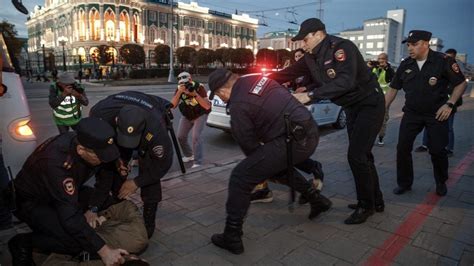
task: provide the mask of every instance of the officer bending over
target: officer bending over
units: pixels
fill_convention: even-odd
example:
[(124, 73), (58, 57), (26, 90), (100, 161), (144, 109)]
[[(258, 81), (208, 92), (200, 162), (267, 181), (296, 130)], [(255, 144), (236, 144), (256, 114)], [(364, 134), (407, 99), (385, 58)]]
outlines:
[(119, 157), (119, 152), (113, 141), (115, 134), (114, 130), (106, 123), (96, 118), (85, 118), (79, 122), (76, 129), (77, 133), (69, 132), (49, 139), (42, 144), (30, 155), (15, 180), (17, 210), (13, 213), (21, 220), (29, 225), (33, 232), (14, 236), (8, 243), (14, 265), (33, 265), (32, 254), (33, 248), (48, 252), (76, 255), (83, 251), (98, 255), (107, 266), (124, 262), (123, 256), (128, 254), (127, 250), (110, 248), (89, 224), (79, 205), (79, 189), (94, 173), (97, 166), (114, 161)]
[[(429, 47), (431, 32), (419, 30), (413, 30), (403, 42), (407, 44), (410, 57), (402, 61), (390, 85), (390, 89), (385, 96), (388, 109), (398, 91), (402, 88), (405, 92), (405, 104), (403, 108), (404, 114), (401, 121), (397, 149), (397, 181), (398, 187), (393, 190), (394, 194), (402, 194), (410, 190), (414, 179), (412, 156), (413, 143), (417, 135), (425, 128), (428, 135), (428, 147), (431, 158), (436, 186), (436, 192), (440, 197), (447, 194), (446, 182), (448, 178), (448, 162), (447, 151), (449, 127), (448, 120), (456, 103), (462, 96), (467, 84), (463, 75), (454, 59), (442, 53), (433, 51)], [(453, 88), (451, 96), (448, 87), (451, 83)]]
[[(209, 79), (210, 97), (211, 101), (215, 94), (225, 102), (230, 110), (232, 134), (246, 156), (233, 170), (229, 182), (228, 197), (226, 205), (227, 217), (225, 229), (223, 234), (216, 234), (212, 236), (212, 242), (219, 247), (226, 249), (238, 255), (244, 251), (242, 240), (242, 225), (250, 204), (250, 194), (256, 185), (269, 178), (276, 177), (284, 180), (288, 170), (287, 161), (285, 115), (288, 115), (291, 125), (293, 147), (291, 153), (294, 164), (300, 163), (312, 155), (318, 143), (319, 135), (317, 126), (308, 110), (291, 95), (288, 90), (267, 77), (258, 74), (239, 77), (226, 69), (218, 69), (210, 74)], [(311, 211), (309, 215), (310, 220), (330, 208), (331, 202), (315, 190), (307, 180), (292, 167), (293, 177), (285, 182), (302, 194), (310, 201)]]
[[(112, 188), (114, 195), (120, 199), (124, 199), (134, 193), (140, 187), (143, 204), (143, 215), (148, 236), (152, 236), (155, 229), (155, 223), (157, 207), (162, 198), (161, 179), (168, 171), (172, 164), (173, 151), (172, 143), (167, 131), (165, 116), (170, 103), (160, 97), (133, 91), (127, 91), (112, 95), (94, 105), (90, 112), (90, 116), (101, 118), (117, 130), (116, 142), (120, 150), (120, 164), (117, 171), (112, 172), (102, 171), (98, 174), (98, 182), (115, 182), (111, 185), (98, 185)], [(128, 173), (126, 165), (130, 160), (134, 150), (138, 151), (139, 159), (139, 172), (136, 178), (125, 180)], [(120, 175), (124, 178), (110, 178), (111, 174), (116, 176)]]
[(324, 25), (319, 19), (313, 18), (306, 20), (302, 23), (299, 32), (291, 41), (303, 40), (303, 47), (307, 52), (302, 59), (284, 70), (272, 74), (270, 77), (281, 83), (305, 75), (311, 75), (315, 85), (319, 84), (314, 90), (308, 89), (309, 93), (300, 93), (294, 94), (303, 104), (315, 100), (329, 99), (334, 103), (343, 107), (347, 117), (347, 127), (349, 139), (349, 145), (347, 155), (349, 164), (354, 177), (358, 203), (347, 206), (356, 210), (345, 220), (345, 224), (359, 224), (364, 222), (376, 211), (380, 212), (384, 210), (383, 196), (379, 186), (379, 179), (374, 162), (374, 157), (372, 153), (372, 148), (377, 135), (382, 125), (385, 111), (384, 96), (374, 74), (370, 71), (357, 47), (351, 41), (327, 34)]

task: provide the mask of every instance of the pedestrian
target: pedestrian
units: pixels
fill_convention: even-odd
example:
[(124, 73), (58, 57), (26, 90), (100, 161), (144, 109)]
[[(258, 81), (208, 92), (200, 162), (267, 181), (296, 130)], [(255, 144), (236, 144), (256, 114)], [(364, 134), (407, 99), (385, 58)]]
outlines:
[(54, 82), (56, 82), (58, 77), (58, 72), (56, 68), (55, 67), (52, 71), (52, 77)]
[[(377, 80), (384, 93), (384, 94), (388, 91), (390, 83), (395, 73), (393, 69), (388, 61), (388, 56), (386, 53), (382, 53), (377, 56), (377, 61), (370, 61), (367, 63), (372, 72), (377, 76)], [(383, 123), (378, 135), (378, 139), (377, 146), (384, 146), (384, 138), (385, 136), (387, 123), (389, 119), (389, 112), (385, 110), (385, 115)]]
[[(193, 80), (191, 75), (187, 72), (183, 72), (178, 75), (178, 87), (171, 101), (173, 108), (179, 107), (182, 116), (179, 123), (178, 136), (178, 140), (184, 155), (182, 159), (185, 162), (193, 161), (192, 168), (198, 167), (203, 164), (203, 149), (202, 132), (206, 123), (208, 115), (211, 110), (211, 105), (204, 87), (201, 83)], [(188, 135), (192, 130), (192, 149), (188, 142)]]
[[(412, 30), (404, 41), (407, 45), (410, 56), (402, 61), (390, 85), (390, 89), (386, 95), (386, 104), (388, 108), (396, 96), (398, 90), (403, 89), (405, 93), (405, 104), (403, 108), (404, 114), (401, 121), (397, 149), (397, 181), (398, 187), (394, 189), (393, 193), (399, 195), (411, 190), (414, 177), (412, 157), (411, 153), (416, 136), (425, 128), (428, 135), (428, 141), (427, 145), (431, 158), (436, 186), (436, 192), (440, 197), (447, 194), (446, 182), (448, 178), (448, 161), (446, 148), (448, 144), (449, 126), (448, 120), (458, 99), (462, 96), (467, 84), (464, 76), (453, 58), (430, 49), (431, 32), (420, 30)], [(451, 97), (448, 96), (450, 92), (448, 88), (449, 83), (453, 87)]]
[[(456, 102), (448, 119), (449, 133), (448, 144), (446, 148), (448, 158), (453, 156), (455, 136), (454, 135), (454, 121), (455, 113), (457, 112), (457, 108), (463, 104), (462, 96)], [(424, 152), (428, 151), (428, 134), (426, 128), (423, 132), (422, 145), (421, 145), (415, 149), (415, 152)], [(455, 59), (459, 66), (461, 71), (464, 73), (463, 69), (456, 59), (457, 51), (451, 48), (446, 50), (445, 54)], [(448, 87), (449, 93), (450, 98), (454, 88), (450, 85)]]
[[(321, 192), (323, 186), (324, 174), (321, 163), (308, 157), (304, 162), (295, 165), (296, 168), (308, 174), (313, 174), (314, 178), (312, 182), (313, 187), (318, 191)], [(268, 182), (266, 181), (256, 186), (256, 187), (252, 193), (251, 198), (251, 203), (268, 203), (273, 201), (273, 195), (272, 191), (268, 187)], [(314, 88), (312, 80), (310, 76), (302, 76), (297, 78), (291, 82), (287, 82), (287, 86), (290, 91), (300, 92), (304, 92), (310, 89)], [(300, 48), (294, 51), (294, 58), (295, 62), (296, 62), (303, 57), (305, 52), (303, 49)], [(299, 204), (305, 204), (309, 201), (301, 194), (298, 201)], [(290, 65), (286, 66), (289, 67)]]
[(79, 69), (78, 75), (79, 83), (82, 83), (83, 73), (82, 69)]
[(33, 265), (32, 249), (39, 249), (45, 252), (51, 252), (63, 254), (77, 255), (83, 251), (100, 256), (105, 265), (110, 265), (124, 262), (123, 256), (128, 254), (127, 250), (110, 248), (89, 224), (97, 222), (98, 217), (88, 213), (83, 213), (79, 206), (80, 187), (94, 174), (96, 166), (98, 166), (115, 161), (119, 156), (119, 152), (113, 141), (115, 132), (108, 124), (96, 118), (84, 118), (77, 126), (77, 132), (71, 132), (52, 137), (40, 145), (28, 158), (14, 181), (17, 208), (14, 214), (19, 220), (24, 222), (32, 229), (32, 233), (19, 233), (9, 240), (8, 245), (14, 265)]
[[(257, 74), (240, 77), (225, 69), (217, 69), (209, 75), (210, 100), (216, 95), (226, 103), (230, 111), (232, 134), (246, 157), (232, 171), (229, 182), (228, 195), (226, 206), (227, 217), (224, 233), (212, 235), (212, 243), (221, 248), (226, 249), (235, 254), (241, 254), (244, 250), (242, 239), (242, 225), (250, 204), (251, 192), (256, 185), (269, 178), (273, 177), (304, 195), (309, 200), (311, 208), (309, 218), (312, 219), (330, 208), (331, 202), (315, 190), (307, 180), (293, 168), (293, 164), (301, 163), (312, 155), (316, 148), (319, 138), (318, 128), (309, 111), (292, 96), (287, 89), (263, 75)], [(288, 140), (292, 145), (286, 145)], [(288, 151), (289, 146), (293, 147)]]
[(379, 186), (379, 180), (374, 161), (374, 157), (372, 153), (372, 148), (383, 121), (384, 113), (384, 100), (383, 93), (374, 75), (368, 68), (358, 49), (351, 41), (327, 34), (324, 25), (319, 19), (311, 18), (303, 22), (297, 35), (291, 41), (302, 40), (306, 52), (302, 59), (286, 69), (272, 74), (270, 77), (281, 83), (306, 75), (312, 76), (316, 88), (307, 92), (294, 94), (303, 104), (314, 100), (329, 99), (334, 103), (343, 107), (347, 117), (347, 127), (349, 139), (349, 145), (347, 155), (350, 167), (354, 177), (358, 203), (349, 205), (348, 208), (355, 208), (354, 212), (345, 220), (345, 224), (359, 224), (365, 222), (376, 211), (380, 212), (384, 210), (383, 196)]
[[(99, 177), (114, 175), (124, 177), (113, 179), (116, 183), (112, 192), (114, 196), (120, 199), (124, 199), (135, 193), (137, 189), (141, 188), (141, 196), (143, 203), (143, 215), (146, 229), (149, 237), (154, 234), (158, 204), (162, 199), (161, 179), (168, 171), (172, 165), (173, 149), (172, 143), (167, 131), (166, 116), (171, 104), (160, 97), (132, 91), (127, 91), (111, 95), (95, 104), (90, 111), (90, 116), (100, 118), (117, 130), (116, 142), (121, 151), (119, 171), (108, 171), (104, 170), (98, 173)], [(127, 166), (135, 150), (138, 154), (139, 168), (137, 177), (125, 181), (128, 172)]]
[(49, 104), (53, 111), (53, 117), (60, 134), (68, 132), (70, 128), (75, 129), (75, 127), (82, 118), (82, 106), (87, 106), (89, 102), (83, 86), (77, 83), (71, 73), (63, 72), (59, 76), (57, 81), (51, 84), (49, 92)]

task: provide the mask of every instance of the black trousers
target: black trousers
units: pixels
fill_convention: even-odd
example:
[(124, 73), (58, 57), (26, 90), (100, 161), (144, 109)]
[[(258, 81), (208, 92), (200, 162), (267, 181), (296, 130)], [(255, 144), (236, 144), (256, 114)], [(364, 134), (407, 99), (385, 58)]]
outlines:
[(69, 130), (70, 128), (75, 131), (77, 125), (70, 126), (62, 125), (57, 125), (58, 131), (59, 129), (59, 134), (63, 134), (69, 132)]
[(317, 164), (316, 166), (317, 161), (309, 158), (302, 162), (295, 165), (295, 168), (304, 172), (308, 174), (313, 174), (314, 176), (314, 178), (319, 178), (323, 181), (323, 177), (321, 176), (317, 176), (318, 174), (317, 168), (316, 170)]
[(345, 109), (347, 117), (347, 129), (349, 140), (349, 144), (347, 156), (350, 167), (354, 177), (357, 195), (357, 200), (365, 207), (371, 208), (377, 202), (383, 201), (383, 196), (379, 184), (379, 179), (374, 162), (374, 157), (372, 153), (372, 147), (383, 122), (385, 111), (385, 103), (383, 94), (378, 92), (371, 95), (362, 101), (349, 108)]
[(447, 152), (445, 148), (448, 143), (448, 139), (449, 127), (448, 120), (440, 122), (441, 121), (436, 120), (434, 115), (423, 115), (410, 112), (405, 112), (402, 118), (400, 126), (398, 143), (397, 148), (397, 182), (400, 187), (412, 187), (414, 177), (413, 166), (413, 162), (411, 153), (413, 148), (413, 144), (416, 137), (425, 127), (428, 135), (428, 147), (433, 167), (434, 177), (437, 183), (444, 183), (448, 178), (448, 161)]
[[(250, 195), (255, 186), (269, 178), (274, 177), (286, 177), (287, 165), (287, 154), (285, 138), (281, 137), (264, 144), (249, 156), (240, 162), (233, 170), (229, 181), (228, 196), (226, 207), (228, 219), (241, 222), (247, 213), (250, 203)], [(301, 141), (293, 141), (293, 163), (297, 164), (302, 162), (311, 156), (315, 150), (319, 139), (319, 134), (312, 134)], [(297, 171), (293, 168), (293, 180), (282, 181), (294, 188), (298, 192), (302, 193), (306, 192), (311, 188), (311, 184)]]

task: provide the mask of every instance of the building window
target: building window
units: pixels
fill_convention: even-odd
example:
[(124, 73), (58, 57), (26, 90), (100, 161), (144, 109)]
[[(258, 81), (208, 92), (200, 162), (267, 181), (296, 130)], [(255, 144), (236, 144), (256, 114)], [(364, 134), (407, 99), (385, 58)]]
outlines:
[(354, 41), (355, 39), (354, 35), (353, 37), (352, 35), (349, 39), (349, 40)]
[(212, 37), (209, 37), (209, 48), (212, 48), (213, 46), (213, 41)]
[(384, 42), (377, 42), (377, 48), (383, 48), (384, 46)]
[(380, 34), (376, 35), (367, 35), (367, 38), (368, 40), (373, 39), (382, 39), (386, 36), (383, 34)]
[(255, 30), (249, 30), (249, 36), (252, 37), (255, 35)]
[(198, 20), (197, 22), (197, 26), (198, 28), (202, 28), (203, 26), (203, 21), (202, 20)]
[(198, 45), (203, 45), (202, 40), (202, 38), (199, 34), (197, 41), (198, 41)]
[(359, 49), (363, 49), (363, 43), (359, 43)]
[(150, 42), (154, 42), (154, 41), (156, 38), (156, 30), (153, 28), (151, 28), (150, 31)]
[(236, 27), (235, 29), (235, 33), (236, 35), (240, 35), (241, 34), (240, 30), (241, 32), (241, 28), (240, 27)]
[(156, 12), (152, 11), (149, 11), (149, 15), (150, 21), (156, 21)]
[(216, 23), (216, 29), (217, 31), (221, 31), (222, 29), (222, 24), (220, 23)]
[(166, 31), (161, 31), (161, 38), (164, 42), (165, 44), (166, 42), (166, 33), (167, 35)]
[(189, 26), (189, 22), (190, 24), (189, 18), (184, 18), (183, 23), (184, 26)]
[(167, 21), (167, 14), (165, 13), (160, 13), (159, 18), (160, 16), (160, 22), (162, 23), (166, 23)]
[(367, 42), (366, 47), (366, 48), (370, 49), (373, 48), (373, 42)]
[(186, 34), (185, 37), (185, 45), (189, 45), (190, 43), (190, 38), (189, 34)]
[(363, 40), (365, 38), (363, 36), (359, 36), (358, 35), (357, 40)]
[(196, 21), (193, 17), (190, 21), (190, 25), (191, 27), (195, 27), (196, 25)]
[(192, 42), (196, 41), (196, 36), (197, 35), (193, 34), (191, 36), (191, 41), (194, 41)]
[(224, 27), (225, 33), (229, 33), (230, 29), (230, 26), (227, 24), (225, 24)]
[(213, 30), (214, 28), (214, 23), (212, 22), (208, 22), (208, 28), (209, 30)]

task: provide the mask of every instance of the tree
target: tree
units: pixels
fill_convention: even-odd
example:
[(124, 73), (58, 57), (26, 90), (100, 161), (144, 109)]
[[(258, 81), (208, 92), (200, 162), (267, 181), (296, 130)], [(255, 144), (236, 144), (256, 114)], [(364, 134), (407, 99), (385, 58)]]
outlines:
[(97, 60), (101, 65), (105, 65), (112, 61), (114, 58), (113, 59), (113, 54), (110, 50), (111, 47), (106, 45), (100, 45), (97, 49)]
[(137, 65), (138, 64), (143, 64), (145, 61), (145, 53), (143, 47), (139, 45), (135, 44), (124, 44), (119, 50), (121, 56), (127, 64)]
[(0, 24), (0, 31), (3, 35), (4, 39), (9, 50), (9, 54), (11, 58), (19, 56), (21, 52), (21, 48), (23, 44), (23, 41), (17, 38), (17, 32), (15, 28), (15, 25), (11, 24), (6, 20), (3, 20)]
[(254, 57), (253, 53), (250, 49), (244, 48), (237, 48), (233, 53), (233, 62), (239, 65), (240, 66), (246, 65), (247, 66), (253, 63), (254, 61)]
[(197, 50), (196, 61), (196, 65), (201, 66), (209, 64), (215, 61), (215, 52), (212, 50), (204, 48), (203, 48), (198, 51)]
[(257, 64), (262, 65), (264, 65), (268, 67), (272, 67), (276, 66), (277, 60), (276, 52), (274, 50), (266, 49), (268, 48), (263, 48), (258, 51), (256, 56), (257, 58)]
[(194, 48), (190, 47), (178, 47), (176, 51), (176, 56), (181, 65), (185, 64), (189, 64), (193, 63), (193, 59), (196, 54), (196, 50)]
[(226, 53), (227, 49), (228, 48), (219, 48), (215, 50), (215, 60), (220, 62), (224, 67), (226, 63), (226, 62), (224, 58), (225, 58), (224, 54)]
[(169, 64), (170, 62), (170, 48), (168, 45), (160, 44), (156, 46), (154, 50), (155, 54), (155, 58), (154, 56), (155, 61), (158, 65)]

